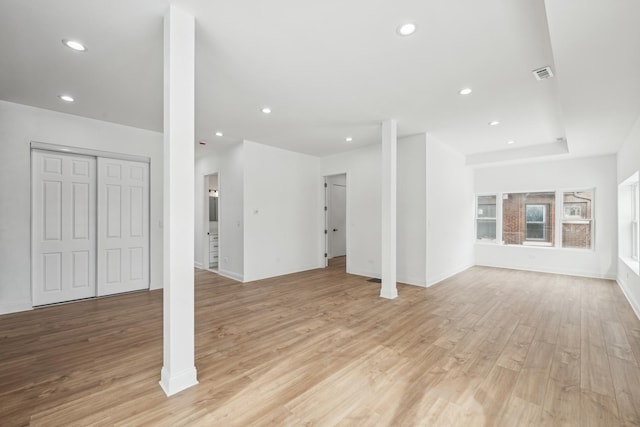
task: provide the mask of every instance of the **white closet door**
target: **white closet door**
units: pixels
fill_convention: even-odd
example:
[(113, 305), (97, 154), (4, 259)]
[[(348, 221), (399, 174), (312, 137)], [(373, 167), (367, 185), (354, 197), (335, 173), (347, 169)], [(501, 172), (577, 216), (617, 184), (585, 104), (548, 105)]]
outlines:
[(103, 158), (98, 158), (98, 275), (97, 292), (99, 296), (145, 289), (149, 288), (149, 177), (148, 164), (137, 162)]
[(60, 154), (33, 150), (32, 155), (32, 268), (33, 302), (34, 306), (92, 297), (96, 295), (95, 269), (96, 265), (96, 189), (95, 185), (96, 167), (96, 159), (92, 157)]

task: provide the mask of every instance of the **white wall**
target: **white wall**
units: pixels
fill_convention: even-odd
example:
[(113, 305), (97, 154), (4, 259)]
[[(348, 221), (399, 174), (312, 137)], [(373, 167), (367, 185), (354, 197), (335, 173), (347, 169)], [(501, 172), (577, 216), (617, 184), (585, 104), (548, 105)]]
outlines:
[(196, 159), (195, 172), (195, 265), (200, 268), (206, 267), (208, 263), (208, 217), (206, 213), (208, 209), (208, 189), (205, 184), (205, 176), (218, 172), (219, 200), (219, 265), (218, 270), (220, 274), (243, 282), (244, 268), (244, 155), (243, 144), (239, 143), (232, 146), (221, 152)]
[(427, 219), (427, 241), (426, 254), (427, 287), (470, 267), (474, 264), (473, 225), (474, 200), (473, 179), (473, 170), (465, 165), (465, 157), (427, 134), (427, 183), (426, 187)]
[[(347, 272), (370, 277), (381, 277), (381, 145), (373, 145), (352, 151), (328, 157), (322, 158), (322, 176), (347, 172)], [(397, 280), (401, 283), (423, 286), (427, 284), (426, 259), (427, 236), (426, 223), (427, 208), (426, 169), (426, 134), (398, 139), (397, 150), (398, 167), (397, 178)]]
[(520, 192), (587, 189), (595, 188), (595, 224), (594, 250), (568, 249), (479, 243), (475, 244), (475, 263), (481, 265), (604, 278), (615, 278), (617, 266), (617, 236), (616, 215), (617, 197), (616, 174), (616, 160), (614, 155), (605, 156), (482, 168), (477, 169), (475, 175), (475, 189), (477, 194), (488, 194), (500, 192)]
[(150, 157), (150, 284), (152, 288), (162, 288), (162, 246), (163, 238), (161, 226), (163, 211), (162, 194), (163, 184), (163, 138), (161, 133), (144, 130), (12, 103), (0, 101), (0, 313), (31, 309), (30, 253), (30, 142), (34, 141), (120, 153)]
[(426, 212), (427, 208), (427, 173), (426, 169), (427, 155), (427, 146), (426, 133), (414, 136), (398, 139), (397, 150), (397, 160), (398, 164), (397, 173), (397, 240), (396, 244), (397, 256), (396, 272), (398, 282), (422, 286), (426, 286), (427, 270), (426, 260), (427, 234)]
[(360, 149), (322, 158), (319, 176), (335, 175), (343, 173), (347, 173), (347, 273), (371, 277), (380, 277), (381, 265), (381, 171), (381, 145), (371, 145)]
[[(244, 192), (245, 200), (244, 223), (244, 281), (251, 281), (321, 267), (318, 255), (318, 241), (323, 220), (322, 209), (318, 202), (318, 196), (323, 190), (318, 158), (244, 140)], [(221, 188), (222, 193), (224, 184), (222, 179)]]
[[(619, 184), (640, 169), (640, 117), (636, 122), (634, 127), (617, 154), (617, 183)], [(637, 316), (640, 318), (640, 277), (622, 261), (618, 259), (617, 262), (618, 269), (617, 274), (617, 280), (635, 311)]]

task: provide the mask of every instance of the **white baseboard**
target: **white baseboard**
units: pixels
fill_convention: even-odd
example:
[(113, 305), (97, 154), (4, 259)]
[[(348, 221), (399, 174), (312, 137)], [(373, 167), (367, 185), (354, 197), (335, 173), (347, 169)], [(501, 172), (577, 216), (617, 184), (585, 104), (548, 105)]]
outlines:
[(392, 291), (387, 293), (384, 289), (382, 289), (380, 295), (381, 298), (389, 299), (392, 300), (397, 298), (398, 296), (398, 294), (397, 289), (393, 289)]
[(427, 279), (426, 287), (430, 287), (435, 285), (443, 281), (472, 267), (475, 264), (466, 264), (448, 272), (443, 273), (432, 278)]
[(197, 262), (194, 262), (195, 269), (196, 268), (201, 269), (205, 269), (205, 268), (202, 263), (195, 261)]
[(616, 280), (616, 274), (603, 274), (586, 271), (572, 270), (561, 270), (541, 268), (533, 268), (528, 266), (508, 265), (502, 265), (495, 263), (478, 263), (477, 266), (489, 267), (536, 272), (545, 273), (591, 278), (611, 280)]
[(314, 270), (320, 268), (325, 268), (323, 267), (318, 267), (316, 264), (308, 266), (295, 268), (291, 270), (283, 271), (279, 272), (275, 272), (263, 275), (244, 277), (244, 282), (250, 282), (260, 280), (268, 279), (281, 276), (298, 273), (306, 271)]
[(617, 277), (616, 281), (632, 308), (638, 319), (640, 319), (640, 304), (633, 296), (631, 292), (627, 289), (627, 285), (621, 277)]
[(421, 279), (398, 275), (397, 278), (397, 282), (403, 284), (412, 285), (410, 286), (426, 287), (426, 279), (423, 278)]
[(242, 275), (229, 271), (221, 269), (219, 269), (218, 272), (219, 275), (227, 278), (241, 282), (244, 282), (243, 277)]
[(174, 375), (170, 375), (167, 369), (164, 366), (161, 371), (161, 379), (159, 383), (167, 397), (171, 396), (193, 386), (198, 384), (196, 367), (194, 367), (178, 373)]
[(353, 269), (348, 269), (346, 272), (349, 274), (367, 277), (368, 278), (376, 278), (380, 280), (381, 276), (380, 272), (376, 272), (363, 270)]
[[(423, 279), (414, 278), (400, 275), (396, 277), (397, 283), (404, 284), (421, 287), (426, 287), (426, 281)], [(361, 276), (368, 278), (372, 278), (381, 279), (381, 274), (378, 272), (368, 271), (355, 269), (357, 270), (347, 270), (348, 275), (349, 274)]]
[(20, 312), (33, 310), (33, 306), (31, 301), (19, 301), (9, 304), (0, 304), (0, 315)]

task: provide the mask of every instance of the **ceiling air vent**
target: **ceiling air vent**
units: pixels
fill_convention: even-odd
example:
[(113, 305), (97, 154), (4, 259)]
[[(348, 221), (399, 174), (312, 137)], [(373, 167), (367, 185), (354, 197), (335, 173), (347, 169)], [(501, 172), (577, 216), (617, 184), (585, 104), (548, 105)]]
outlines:
[(533, 73), (537, 80), (539, 81), (551, 78), (554, 75), (550, 66), (545, 67), (534, 70), (533, 69)]

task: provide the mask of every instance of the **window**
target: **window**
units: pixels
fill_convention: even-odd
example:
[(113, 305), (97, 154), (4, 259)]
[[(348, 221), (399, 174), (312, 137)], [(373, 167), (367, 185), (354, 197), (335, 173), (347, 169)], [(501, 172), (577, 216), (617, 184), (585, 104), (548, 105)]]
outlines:
[(495, 241), (496, 237), (496, 202), (497, 196), (493, 195), (493, 196), (477, 196), (476, 223), (476, 238), (479, 240)]
[(636, 172), (618, 185), (618, 248), (619, 258), (630, 268), (637, 274), (640, 275), (640, 264), (639, 260), (640, 244), (640, 221), (639, 217), (640, 213), (640, 196), (639, 192), (640, 184), (640, 172)]
[(503, 193), (503, 239), (505, 244), (512, 245), (527, 245), (554, 246), (555, 192), (538, 192), (534, 193)]
[(545, 232), (547, 225), (547, 213), (546, 215), (547, 205), (526, 205), (526, 235), (525, 240), (545, 240)]
[(593, 190), (586, 191), (563, 192), (562, 248), (578, 248), (589, 249), (592, 247), (593, 223), (592, 219), (593, 205)]

